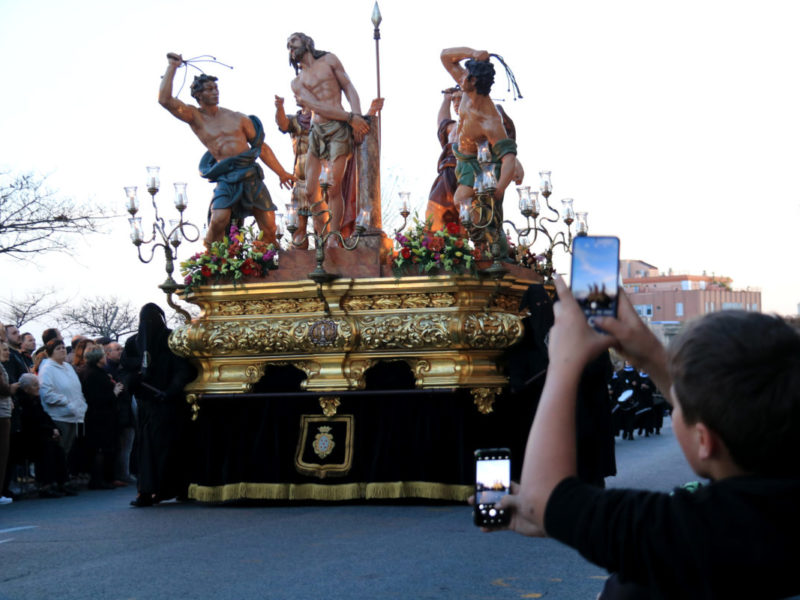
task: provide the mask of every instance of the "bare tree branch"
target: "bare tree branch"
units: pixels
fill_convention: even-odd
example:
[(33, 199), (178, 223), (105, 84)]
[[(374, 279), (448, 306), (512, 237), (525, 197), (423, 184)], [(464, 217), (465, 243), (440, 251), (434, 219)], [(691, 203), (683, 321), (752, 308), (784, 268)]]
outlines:
[(61, 313), (63, 328), (79, 328), (82, 334), (99, 337), (106, 336), (116, 340), (128, 334), (136, 332), (138, 327), (138, 311), (133, 308), (129, 302), (121, 302), (115, 297), (108, 298), (95, 298), (79, 301), (77, 305), (69, 307)]
[(12, 175), (8, 173), (0, 173), (0, 254), (20, 259), (31, 253), (59, 250), (71, 251), (72, 245), (66, 243), (65, 236), (98, 232), (100, 221), (111, 217), (100, 207), (85, 203), (80, 205), (71, 199), (58, 196), (44, 186), (44, 179), (30, 174)]
[(14, 324), (18, 329), (22, 330), (24, 325), (29, 322), (37, 320), (53, 313), (59, 308), (60, 302), (49, 299), (56, 293), (55, 289), (51, 288), (46, 290), (37, 290), (28, 292), (26, 296), (21, 300), (17, 300), (12, 297), (6, 300), (1, 300), (0, 304), (3, 308), (3, 322), (7, 324)]

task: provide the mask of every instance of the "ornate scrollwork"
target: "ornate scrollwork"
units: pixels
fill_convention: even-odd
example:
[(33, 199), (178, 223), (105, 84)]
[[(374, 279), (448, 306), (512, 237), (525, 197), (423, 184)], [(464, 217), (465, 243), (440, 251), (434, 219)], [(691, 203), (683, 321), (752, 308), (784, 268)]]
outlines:
[(402, 297), (402, 308), (425, 308), (429, 306), (431, 299), (429, 294), (410, 294)]
[(449, 293), (433, 293), (429, 295), (430, 297), (430, 306), (437, 308), (444, 308), (454, 306), (456, 302), (455, 294)]
[(266, 365), (262, 363), (258, 365), (253, 365), (247, 366), (244, 372), (248, 382), (253, 383), (257, 382), (264, 376)]
[(321, 396), (319, 399), (319, 403), (324, 415), (328, 417), (336, 416), (337, 410), (341, 403), (340, 397), (334, 396)]
[(509, 312), (515, 314), (519, 313), (520, 299), (517, 297), (500, 294), (495, 299), (492, 306), (505, 312)]
[(329, 350), (340, 350), (350, 343), (353, 337), (352, 326), (344, 319), (334, 319), (336, 334), (332, 340), (325, 338), (329, 342), (325, 345), (319, 343), (317, 338), (312, 339), (308, 332), (319, 322), (305, 319), (262, 319), (247, 321), (214, 321), (207, 324), (202, 333), (201, 344), (205, 351), (216, 355), (237, 354), (273, 354)]
[(191, 408), (192, 414), (191, 420), (196, 421), (198, 417), (200, 408), (198, 401), (198, 398), (196, 394), (187, 394), (186, 399)]
[(317, 298), (277, 298), (277, 299), (230, 301), (222, 301), (216, 304), (214, 310), (215, 314), (222, 316), (231, 316), (254, 315), (297, 313), (318, 312), (323, 309), (323, 303)]
[(177, 355), (187, 357), (191, 356), (188, 337), (192, 324), (188, 324), (177, 328), (172, 331), (168, 339), (168, 344), (171, 350)]
[(481, 314), (471, 314), (466, 316), (463, 322), (464, 340), (470, 348), (496, 348), (500, 349), (509, 347), (521, 338), (523, 333), (521, 320), (514, 315), (503, 313), (485, 313)]
[(448, 332), (449, 317), (443, 314), (409, 314), (372, 316), (364, 316), (359, 320), (361, 335), (361, 348), (370, 350), (402, 348), (406, 349), (427, 348), (440, 348), (447, 347), (450, 343)]
[(496, 399), (496, 396), (501, 392), (501, 388), (494, 388), (483, 387), (479, 388), (472, 388), (470, 391), (473, 397), (473, 401), (481, 414), (488, 414), (493, 412), (493, 405)]
[(353, 389), (364, 389), (365, 385), (364, 377), (367, 370), (373, 366), (379, 360), (375, 359), (376, 360), (349, 360), (344, 364), (343, 371), (348, 381), (349, 386)]

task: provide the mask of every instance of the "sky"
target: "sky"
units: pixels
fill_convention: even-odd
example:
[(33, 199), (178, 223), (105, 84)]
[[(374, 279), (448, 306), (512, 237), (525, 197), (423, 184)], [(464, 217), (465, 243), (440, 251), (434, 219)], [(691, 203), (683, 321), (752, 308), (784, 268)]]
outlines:
[[(571, 196), (578, 211), (588, 211), (589, 234), (619, 236), (622, 258), (643, 260), (663, 270), (731, 276), (735, 289), (760, 288), (764, 311), (795, 315), (800, 299), (798, 276), (800, 188), (800, 80), (798, 76), (800, 4), (790, 1), (730, 1), (676, 0), (669, 2), (565, 0), (496, 3), (383, 0), (380, 49), (381, 94), (387, 99), (382, 117), (382, 184), (385, 205), (394, 202), (398, 191), (410, 191), (413, 205), (423, 212), (440, 150), (435, 127), (443, 89), (453, 84), (438, 58), (443, 47), (467, 46), (503, 55), (516, 77), (524, 98), (513, 102), (500, 69), (492, 93), (514, 120), (527, 184), (537, 188), (539, 170), (552, 170), (554, 204)], [(190, 57), (209, 53), (235, 69), (206, 64), (205, 71), (220, 78), (220, 105), (262, 118), (270, 145), (286, 169), (292, 164), (291, 143), (274, 125), (274, 95), (286, 96), (286, 110), (293, 111), (286, 40), (293, 31), (303, 31), (340, 58), (360, 95), (363, 111), (376, 94), (376, 62), (371, 17), (374, 0), (306, 1), (301, 4), (161, 0), (118, 3), (96, 1), (0, 0), (0, 54), (3, 58), (4, 89), (0, 114), (0, 170), (45, 175), (51, 188), (77, 200), (93, 200), (119, 215), (102, 234), (73, 239), (73, 254), (41, 254), (26, 262), (0, 257), (4, 285), (0, 298), (22, 297), (27, 290), (54, 287), (65, 303), (85, 298), (117, 296), (138, 306), (150, 300), (165, 305), (158, 284), (165, 278), (163, 257), (142, 265), (129, 239), (122, 187), (138, 184), (140, 202), (146, 207), (145, 166), (160, 165), (163, 191), (156, 199), (167, 217), (172, 211), (172, 182), (188, 183), (188, 220), (201, 225), (213, 186), (198, 176), (197, 164), (204, 150), (189, 128), (157, 104), (157, 92), (170, 50)], [(266, 183), (281, 209), (289, 200), (289, 192), (279, 191), (277, 177), (267, 170)], [(517, 216), (515, 192), (506, 195), (507, 217)], [(200, 244), (179, 249), (182, 259), (200, 249)], [(384, 210), (384, 225), (393, 223), (394, 205)], [(567, 272), (569, 261), (561, 255), (555, 266)], [(50, 323), (31, 323), (35, 335)], [(143, 221), (152, 222), (151, 212), (142, 208)], [(191, 103), (187, 88), (180, 98)]]

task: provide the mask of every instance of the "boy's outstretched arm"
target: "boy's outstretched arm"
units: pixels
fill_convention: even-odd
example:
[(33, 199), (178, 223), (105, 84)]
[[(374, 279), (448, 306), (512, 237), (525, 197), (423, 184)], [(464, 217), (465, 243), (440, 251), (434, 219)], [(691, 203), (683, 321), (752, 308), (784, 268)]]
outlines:
[[(532, 523), (543, 529), (545, 508), (552, 492), (563, 479), (576, 474), (576, 453), (575, 410), (578, 385), (584, 368), (590, 361), (615, 342), (611, 336), (599, 333), (587, 325), (585, 316), (562, 279), (557, 278), (555, 284), (560, 300), (554, 305), (555, 323), (551, 330), (548, 351), (550, 361), (544, 387), (526, 448), (518, 498), (508, 501), (519, 514), (519, 523)], [(512, 528), (524, 534), (517, 526), (512, 520)]]

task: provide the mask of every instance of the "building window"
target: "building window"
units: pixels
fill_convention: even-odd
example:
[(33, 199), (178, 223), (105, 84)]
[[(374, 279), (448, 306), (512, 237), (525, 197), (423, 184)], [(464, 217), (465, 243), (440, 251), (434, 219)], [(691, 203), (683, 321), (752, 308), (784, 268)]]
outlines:
[(710, 302), (710, 312), (715, 312), (715, 304), (712, 300), (712, 302)]
[(742, 303), (734, 302), (723, 302), (722, 305), (722, 310), (743, 310), (744, 308), (743, 304)]
[(684, 306), (682, 302), (676, 302), (675, 308), (675, 312), (676, 316), (683, 316), (684, 314)]
[(706, 281), (700, 281), (699, 284), (700, 284), (700, 288), (701, 290), (705, 290), (706, 288)]
[(684, 290), (690, 290), (691, 288), (691, 282), (688, 280), (685, 280), (681, 281), (681, 289)]
[(759, 308), (758, 309), (758, 304), (752, 304), (751, 306), (751, 310), (757, 312), (758, 312)]
[(651, 318), (653, 315), (653, 304), (638, 304), (633, 306), (634, 307), (638, 315), (643, 318)]

